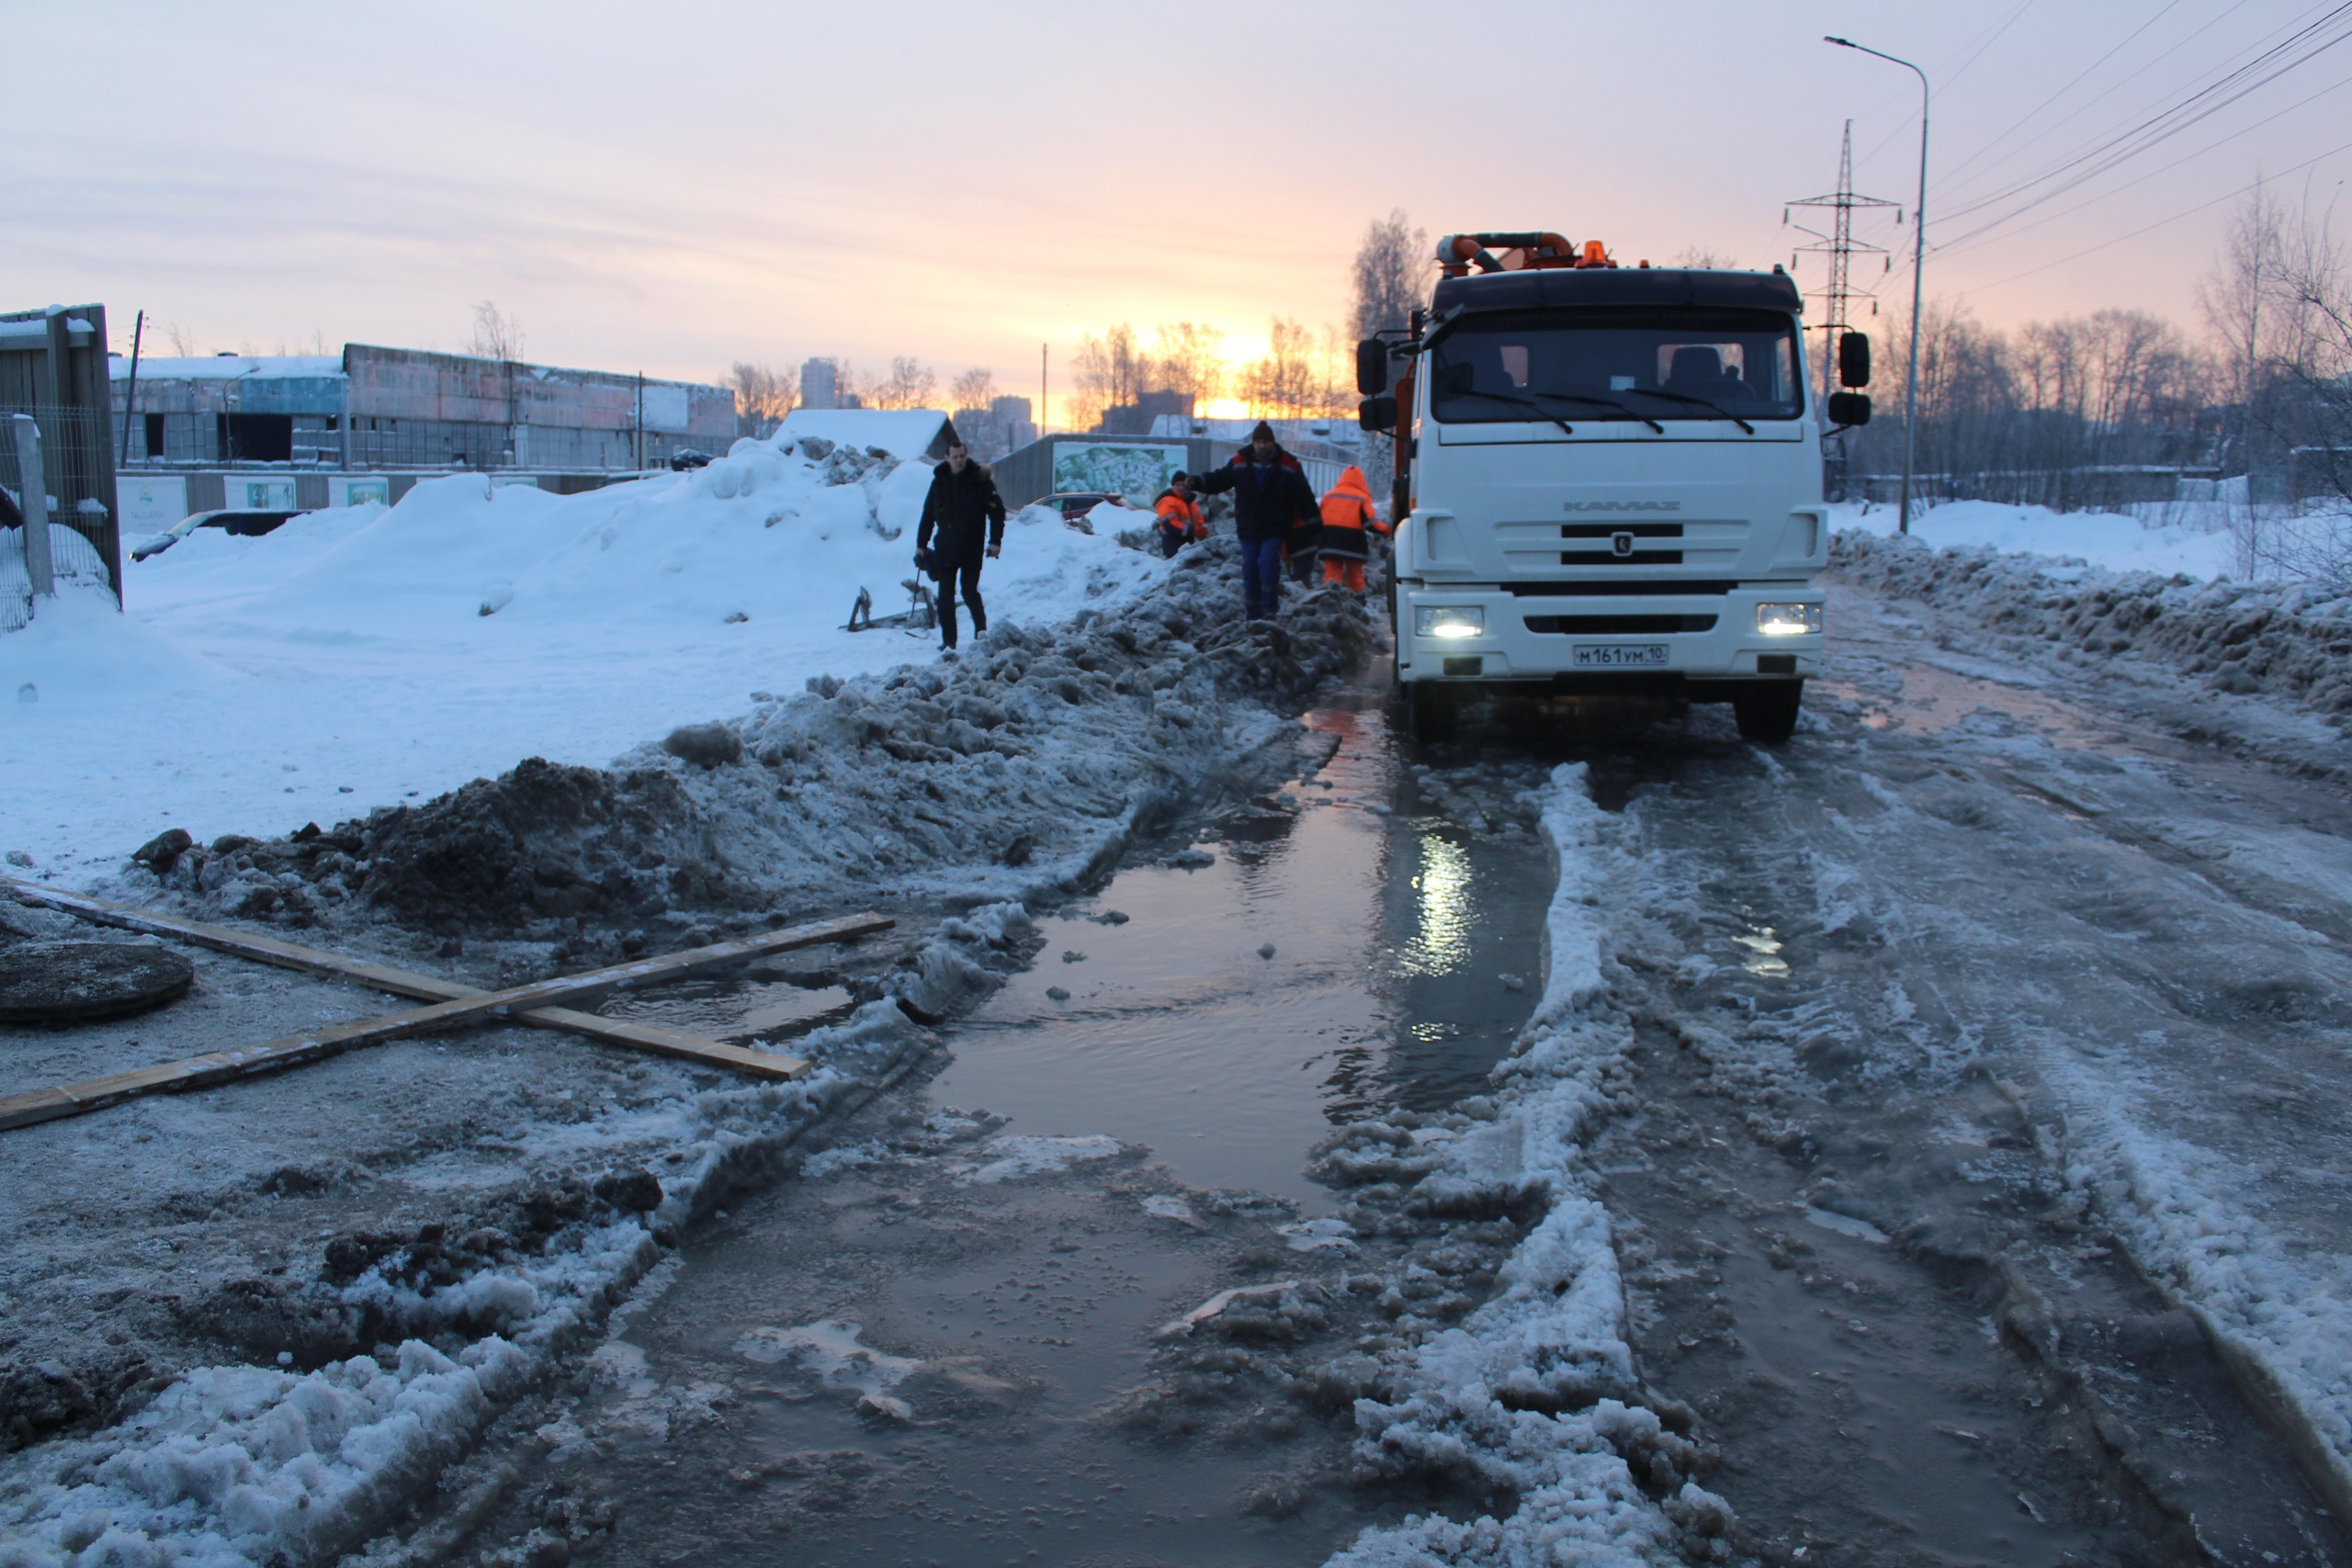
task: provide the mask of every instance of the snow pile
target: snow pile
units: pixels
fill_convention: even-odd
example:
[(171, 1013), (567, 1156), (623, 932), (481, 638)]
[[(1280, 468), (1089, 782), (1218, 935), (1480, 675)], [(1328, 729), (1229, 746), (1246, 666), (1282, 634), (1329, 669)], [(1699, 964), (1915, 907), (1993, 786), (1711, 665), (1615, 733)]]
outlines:
[(2212, 690), (2233, 694), (2260, 693), (2284, 697), (2342, 723), (2352, 711), (2352, 665), (2343, 655), (2352, 637), (2352, 597), (2301, 585), (2198, 582), (2186, 576), (2064, 568), (1985, 548), (1936, 550), (1917, 539), (1883, 538), (1849, 530), (1833, 537), (1832, 570), (1864, 587), (1962, 612), (1988, 630), (2057, 644), (2064, 653), (2097, 662), (2125, 655), (2157, 661), (2187, 674), (2203, 676)]
[(0, 1547), (0, 1562), (27, 1568), (68, 1563), (179, 1563), (223, 1568), (277, 1560), (329, 1560), (355, 1542), (359, 1530), (450, 1460), (486, 1418), (495, 1399), (519, 1382), (527, 1359), (513, 1347), (492, 1337), (469, 1347), (454, 1360), (416, 1339), (401, 1344), (390, 1368), (363, 1355), (300, 1375), (256, 1367), (207, 1368), (187, 1376), (118, 1431), (41, 1450), (39, 1465), (14, 1467), (0, 1516), (18, 1540)]
[(1555, 770), (1541, 817), (1561, 867), (1546, 925), (1546, 991), (1514, 1055), (1496, 1069), (1490, 1118), (1458, 1130), (1372, 1122), (1347, 1130), (1318, 1171), (1332, 1181), (1396, 1184), (1408, 1212), (1476, 1217), (1507, 1213), (1540, 1215), (1498, 1272), (1496, 1293), (1455, 1325), (1427, 1334), (1395, 1370), (1385, 1396), (1356, 1401), (1359, 1463), (1367, 1475), (1412, 1474), (1515, 1496), (1513, 1512), (1464, 1522), (1433, 1514), (1368, 1530), (1331, 1562), (1348, 1568), (1411, 1563), (1658, 1562), (1710, 1554), (1732, 1520), (1728, 1506), (1697, 1484), (1698, 1448), (1642, 1405), (1624, 1322), (1624, 1301), (1606, 1211), (1589, 1194), (1581, 1152), (1601, 1118), (1630, 1105), (1630, 1021), (1607, 1004), (1601, 968), (1600, 892), (1617, 858), (1605, 818), (1589, 796), (1582, 763)]
[(21, 527), (0, 529), (0, 634), (19, 631), (37, 618), (52, 618), (47, 632), (53, 638), (59, 632), (53, 619), (60, 606), (113, 609), (114, 598), (104, 562), (95, 547), (78, 531), (61, 524), (50, 524), (51, 581), (56, 598), (35, 603), (25, 547), (26, 535)]
[[(0, 639), (0, 786), (13, 805), (5, 850), (32, 853), (51, 873), (96, 869), (171, 824), (205, 838), (255, 828), (254, 813), (274, 801), (283, 825), (328, 820), (356, 806), (434, 795), (533, 755), (594, 766), (686, 720), (738, 711), (754, 690), (795, 691), (811, 675), (854, 678), (932, 655), (936, 634), (843, 630), (861, 588), (881, 615), (902, 610), (929, 467), (813, 440), (739, 442), (731, 455), (693, 473), (638, 479), (568, 498), (470, 473), (421, 482), (390, 510), (371, 505), (310, 513), (258, 538), (198, 529), (168, 551), (126, 568), (125, 615), (62, 614)], [(1038, 626), (1122, 604), (1172, 570), (1158, 557), (1068, 528), (1051, 508), (1018, 514), (983, 581), (992, 625)], [(29, 683), (40, 700), (13, 700)]]
[[(2224, 509), (2209, 503), (2163, 508), (2156, 519), (2104, 512), (2059, 513), (2041, 506), (1965, 500), (1913, 509), (1910, 537), (1934, 549), (1984, 550), (2035, 556), (2056, 563), (2069, 561), (2113, 572), (2141, 571), (2209, 579), (2228, 574), (2235, 546), (2226, 529)], [(1867, 508), (1850, 503), (1832, 508), (1833, 527), (1884, 538), (1899, 538), (1900, 509), (1874, 504)]]
[[(1080, 615), (1059, 633), (994, 626), (960, 663), (906, 668), (881, 679), (810, 678), (807, 691), (632, 750), (611, 772), (534, 761), (420, 807), (386, 808), (321, 833), (268, 841), (229, 838), (179, 858), (164, 879), (194, 909), (302, 926), (372, 910), (413, 928), (520, 939), (606, 958), (815, 905), (837, 913), (848, 900), (915, 894), (965, 903), (1031, 898), (1075, 884), (1107, 865), (1190, 789), (1243, 753), (1292, 733), (1269, 707), (1356, 663), (1373, 638), (1368, 618), (1351, 597), (1328, 592), (1295, 600), (1280, 625), (1241, 623), (1233, 614), (1235, 546), (1196, 545), (1148, 590)], [(922, 989), (953, 979), (921, 976), (901, 994), (927, 1014)], [(130, 892), (152, 897), (150, 873), (124, 872)]]

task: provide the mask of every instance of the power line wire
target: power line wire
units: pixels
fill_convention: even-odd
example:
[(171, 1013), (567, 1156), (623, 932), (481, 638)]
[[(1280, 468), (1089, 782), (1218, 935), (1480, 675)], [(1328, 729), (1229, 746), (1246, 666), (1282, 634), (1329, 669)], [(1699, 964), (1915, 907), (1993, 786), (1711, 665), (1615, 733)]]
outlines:
[(1941, 244), (1931, 244), (1929, 249), (1941, 257), (1958, 255), (2078, 212), (2178, 167), (2352, 84), (2352, 76), (2347, 76), (2272, 114), (2204, 145), (2159, 168), (1996, 237), (1981, 237), (2012, 220), (2008, 218), (1996, 219)]
[(1994, 288), (2076, 260), (2141, 236), (2252, 191), (2273, 179), (2311, 167), (2340, 152), (2352, 149), (2352, 141), (2346, 141), (2310, 159), (2157, 221), (2086, 249), (1991, 282), (1957, 292), (1956, 299)]
[(2035, 187), (2064, 177), (2064, 183), (2036, 196), (2004, 218), (2012, 218), (2072, 189), (2204, 120), (2352, 37), (2352, 27), (2345, 27), (2327, 38), (2315, 35), (2352, 12), (2350, 0), (2285, 40), (2145, 119), (2001, 191), (1944, 210), (1945, 223), (2024, 195)]
[[(1943, 174), (1934, 184), (1940, 188), (2010, 136), (2019, 131), (2035, 118), (2055, 103), (2180, 5), (2184, 0), (2170, 0), (2164, 7), (2023, 117), (2012, 123), (2009, 128)], [(2233, 12), (2251, 0), (2239, 0), (2231, 8)]]

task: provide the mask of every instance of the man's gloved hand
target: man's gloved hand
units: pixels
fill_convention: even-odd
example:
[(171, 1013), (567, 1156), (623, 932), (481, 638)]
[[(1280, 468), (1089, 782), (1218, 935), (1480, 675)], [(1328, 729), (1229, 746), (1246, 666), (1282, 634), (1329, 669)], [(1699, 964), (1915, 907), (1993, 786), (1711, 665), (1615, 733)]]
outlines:
[(1001, 558), (1001, 545), (991, 545), (986, 549), (986, 554), (989, 558)]
[(918, 571), (927, 573), (931, 571), (933, 564), (933, 554), (928, 548), (918, 548), (914, 555), (914, 563)]

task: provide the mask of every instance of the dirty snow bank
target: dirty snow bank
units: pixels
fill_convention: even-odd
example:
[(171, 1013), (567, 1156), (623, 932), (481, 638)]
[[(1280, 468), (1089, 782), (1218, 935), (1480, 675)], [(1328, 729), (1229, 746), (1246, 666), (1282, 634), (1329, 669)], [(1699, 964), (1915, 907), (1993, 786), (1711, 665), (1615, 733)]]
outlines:
[[(703, 470), (633, 480), (567, 498), (469, 473), (422, 481), (395, 506), (323, 510), (255, 538), (203, 529), (126, 571), (124, 615), (43, 600), (30, 626), (0, 638), (0, 796), (12, 803), (0, 844), (78, 884), (169, 825), (203, 838), (330, 821), (356, 807), (435, 795), (530, 756), (594, 766), (681, 723), (740, 711), (752, 690), (797, 691), (808, 675), (865, 676), (930, 654), (936, 636), (842, 629), (861, 587), (883, 615), (902, 608), (929, 467), (824, 443), (748, 440)], [(996, 623), (1041, 627), (1120, 603), (1172, 570), (1159, 558), (1065, 527), (1053, 508), (1018, 513), (983, 584)]]
[(1479, 1219), (1514, 1213), (1534, 1222), (1497, 1272), (1497, 1292), (1453, 1326), (1439, 1328), (1408, 1310), (1396, 1324), (1419, 1341), (1392, 1353), (1382, 1395), (1357, 1400), (1357, 1461), (1363, 1478), (1410, 1475), (1517, 1498), (1512, 1511), (1462, 1522), (1433, 1514), (1368, 1530), (1331, 1562), (1345, 1568), (1411, 1564), (1645, 1563), (1715, 1555), (1732, 1517), (1728, 1506), (1697, 1483), (1701, 1450), (1644, 1404), (1625, 1331), (1623, 1293), (1606, 1211), (1589, 1193), (1583, 1149), (1603, 1118), (1631, 1106), (1631, 1021), (1608, 1002), (1602, 968), (1600, 891), (1620, 860), (1608, 820), (1590, 799), (1582, 763), (1556, 769), (1542, 801), (1542, 825), (1557, 855), (1560, 879), (1546, 917), (1546, 989), (1513, 1055), (1495, 1069), (1496, 1094), (1464, 1108), (1483, 1114), (1459, 1129), (1373, 1121), (1338, 1134), (1317, 1169), (1325, 1179), (1397, 1197), (1407, 1213)]
[(993, 626), (958, 663), (922, 665), (846, 681), (817, 674), (794, 696), (762, 696), (749, 715), (692, 727), (629, 752), (609, 772), (536, 760), (422, 806), (387, 807), (324, 831), (265, 841), (232, 836), (182, 853), (161, 876), (127, 867), (119, 886), (142, 899), (167, 890), (189, 909), (300, 927), (388, 918), (411, 930), (519, 940), (556, 964), (668, 947), (790, 912), (895, 897), (967, 904), (1054, 894), (1096, 873), (1230, 761), (1292, 732), (1272, 708), (1359, 662), (1374, 637), (1364, 611), (1345, 594), (1317, 593), (1293, 602), (1281, 623), (1242, 623), (1232, 612), (1237, 547), (1217, 539), (1178, 557), (1178, 569), (1109, 610), (1087, 609), (1060, 629)]
[(1850, 530), (1834, 536), (1830, 569), (1848, 581), (1961, 613), (1988, 630), (2057, 644), (2062, 657), (2089, 662), (2134, 656), (2204, 680), (2211, 690), (2232, 694), (2267, 694), (2298, 703), (2342, 727), (2352, 707), (2352, 597), (2300, 585), (2197, 581), (2183, 574), (2119, 573), (1998, 553), (1992, 547), (1937, 550), (1917, 539), (1883, 538)]
[(2308, 1478), (2336, 1507), (2352, 1499), (2352, 1326), (2341, 1256), (2313, 1255), (2305, 1240), (2267, 1224), (2246, 1189), (2261, 1185), (2260, 1168), (2151, 1129), (2139, 1111), (2149, 1099), (2177, 1091), (2100, 1062), (2095, 1073), (2070, 1063), (2056, 1072), (2068, 1100), (2063, 1137), (2067, 1182), (2115, 1227), (2142, 1272), (2197, 1317), (2262, 1416), (2295, 1447)]

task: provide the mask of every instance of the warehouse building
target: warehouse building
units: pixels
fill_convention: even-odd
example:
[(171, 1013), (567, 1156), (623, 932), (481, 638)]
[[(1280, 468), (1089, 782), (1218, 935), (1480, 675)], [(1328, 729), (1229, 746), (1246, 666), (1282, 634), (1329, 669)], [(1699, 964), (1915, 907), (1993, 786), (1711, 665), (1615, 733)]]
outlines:
[(662, 464), (684, 448), (722, 454), (736, 436), (733, 392), (723, 387), (354, 344), (338, 355), (143, 359), (135, 366), (119, 355), (109, 361), (114, 407), (132, 466), (209, 467), (257, 464), (374, 471), (460, 468), (584, 471), (632, 470)]

